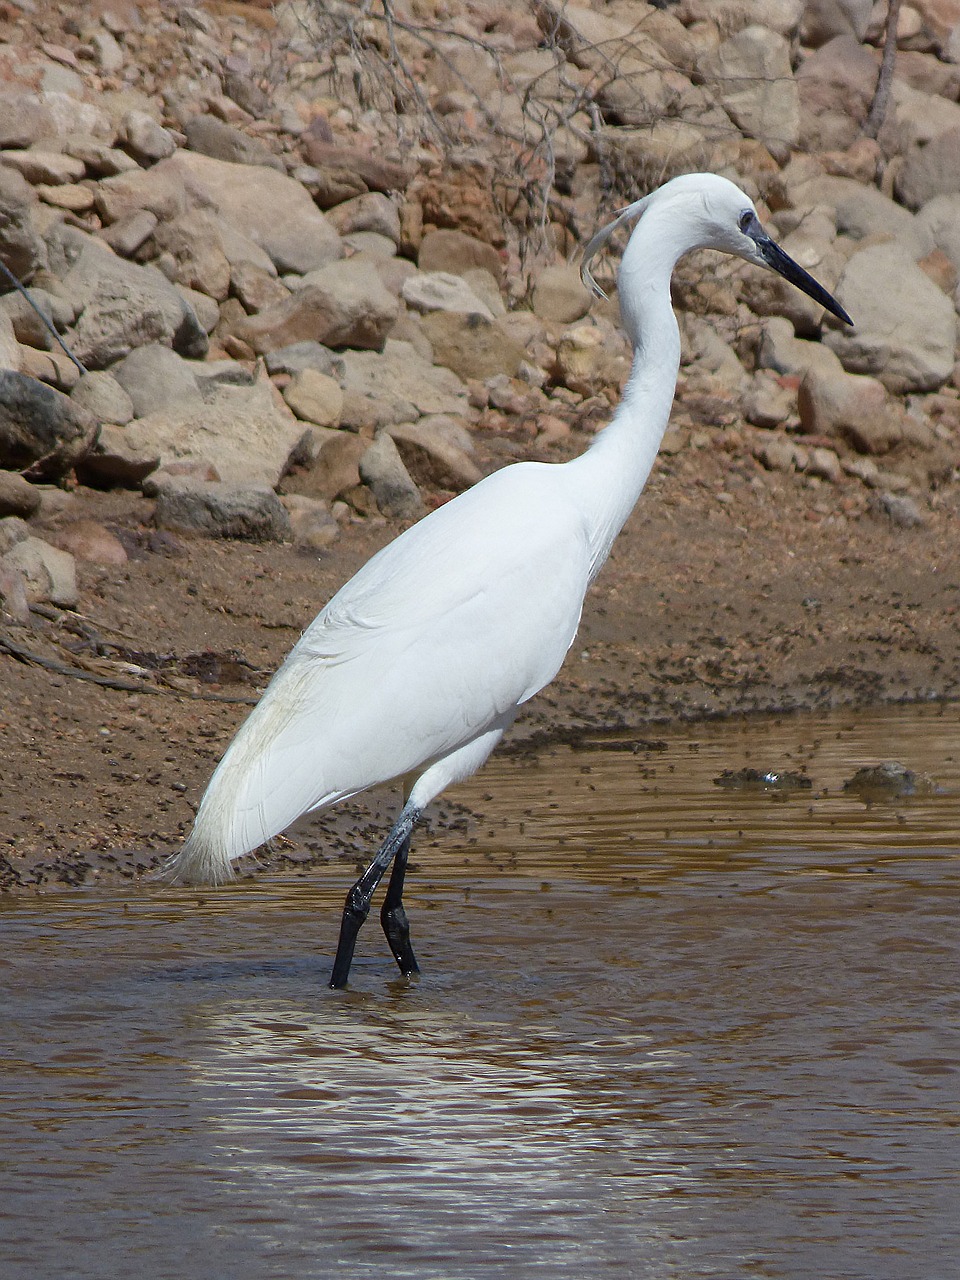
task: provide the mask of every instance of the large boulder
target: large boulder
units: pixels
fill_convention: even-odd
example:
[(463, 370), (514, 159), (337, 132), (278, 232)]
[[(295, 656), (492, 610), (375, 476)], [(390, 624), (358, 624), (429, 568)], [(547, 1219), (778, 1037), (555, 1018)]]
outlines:
[(303, 286), (282, 303), (237, 322), (236, 334), (259, 353), (310, 339), (333, 348), (346, 347), (380, 350), (398, 315), (399, 302), (384, 286), (375, 268), (368, 262), (356, 258), (331, 264), (306, 276)]
[(842, 149), (851, 145), (861, 133), (875, 92), (878, 69), (875, 55), (850, 34), (841, 34), (803, 60), (798, 69), (796, 79), (800, 99), (803, 143), (808, 147)]
[(730, 117), (744, 133), (763, 142), (773, 155), (785, 160), (799, 136), (800, 119), (798, 90), (791, 67), (789, 43), (784, 37), (761, 25), (750, 25), (721, 43), (713, 54), (702, 60), (702, 71), (715, 89), (720, 102)]
[(957, 331), (956, 314), (951, 300), (934, 284), (904, 248), (894, 242), (866, 246), (850, 258), (837, 285), (836, 295), (856, 323), (852, 329), (832, 330), (823, 340), (835, 351), (848, 371), (875, 376), (893, 393), (935, 390), (949, 378), (954, 366)]
[(903, 409), (878, 380), (867, 376), (850, 374), (841, 369), (832, 371), (821, 368), (810, 368), (804, 375), (797, 396), (801, 425), (808, 435), (839, 437), (863, 454), (879, 454), (887, 453), (903, 440)]
[(417, 487), (406, 468), (395, 443), (385, 432), (381, 432), (360, 458), (359, 469), (361, 479), (369, 486), (383, 515), (400, 519), (416, 519), (424, 513), (424, 506)]
[(102, 241), (66, 227), (61, 232), (63, 252), (69, 265), (62, 277), (63, 290), (79, 314), (67, 341), (77, 358), (89, 368), (104, 368), (145, 343), (158, 342), (172, 347), (183, 355), (202, 359), (208, 348), (208, 338), (195, 313), (172, 283), (156, 267), (135, 264), (115, 255)]
[(0, 466), (8, 469), (29, 470), (30, 477), (38, 479), (56, 479), (66, 474), (91, 447), (97, 437), (98, 423), (88, 412), (58, 391), (22, 373), (0, 369)]
[(207, 208), (262, 248), (280, 272), (307, 273), (343, 256), (342, 240), (314, 203), (304, 186), (291, 177), (267, 167), (233, 163), (193, 152), (179, 151), (148, 170), (107, 179), (98, 186), (97, 203), (102, 215), (111, 222), (139, 209), (149, 209), (162, 219), (174, 218), (190, 208)]
[(218, 483), (184, 482), (164, 485), (158, 492), (154, 518), (158, 527), (199, 533), (211, 536), (257, 542), (290, 540), (292, 532), (287, 511), (271, 488), (260, 486), (234, 486)]
[(198, 469), (212, 465), (221, 480), (231, 486), (254, 487), (274, 487), (297, 454), (306, 428), (291, 414), (266, 378), (249, 387), (224, 385), (212, 388), (203, 400), (181, 399), (167, 408), (133, 421), (123, 432), (128, 447), (144, 458), (158, 456), (162, 468), (174, 464), (195, 463)]
[(358, 351), (344, 352), (343, 359), (343, 390), (376, 399), (389, 387), (392, 402), (404, 407), (404, 417), (411, 419), (428, 414), (450, 414), (456, 416), (470, 416), (468, 389), (459, 377), (449, 369), (436, 367), (422, 357), (410, 343), (391, 339), (386, 342), (382, 355)]
[(154, 343), (137, 348), (112, 368), (112, 376), (129, 398), (133, 409), (132, 417), (142, 418), (154, 412), (166, 409), (184, 399), (200, 400), (200, 391), (196, 375), (189, 364), (168, 347)]
[(423, 331), (432, 347), (435, 361), (466, 380), (482, 380), (503, 374), (515, 376), (527, 353), (499, 321), (476, 313), (436, 311), (424, 316), (422, 323)]

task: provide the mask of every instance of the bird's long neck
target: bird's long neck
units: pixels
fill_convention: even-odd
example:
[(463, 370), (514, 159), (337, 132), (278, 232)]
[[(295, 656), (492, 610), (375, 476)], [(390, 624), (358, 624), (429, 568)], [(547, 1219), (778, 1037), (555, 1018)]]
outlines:
[(620, 404), (609, 424), (600, 432), (585, 454), (568, 465), (590, 529), (594, 575), (601, 568), (619, 531), (632, 511), (649, 475), (669, 419), (680, 361), (680, 335), (670, 296), (670, 278), (677, 259), (689, 246), (677, 243), (672, 230), (652, 209), (635, 229), (623, 257), (618, 279), (621, 319), (634, 348), (631, 372)]

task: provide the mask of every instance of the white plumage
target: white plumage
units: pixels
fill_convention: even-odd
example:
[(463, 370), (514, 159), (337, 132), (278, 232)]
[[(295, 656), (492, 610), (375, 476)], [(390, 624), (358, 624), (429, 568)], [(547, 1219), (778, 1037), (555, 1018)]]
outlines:
[[(641, 213), (618, 273), (621, 316), (636, 351), (631, 376), (614, 418), (580, 458), (563, 464), (519, 463), (497, 472), (413, 526), (371, 559), (327, 604), (282, 665), (219, 764), (203, 797), (191, 835), (170, 865), (171, 878), (190, 883), (229, 879), (234, 861), (285, 829), (300, 816), (397, 777), (407, 781), (409, 791), (401, 820), (349, 897), (343, 932), (353, 911), (352, 938), (341, 936), (334, 985), (342, 985), (372, 890), (399, 850), (389, 895), (393, 913), (402, 916), (400, 897), (410, 829), (431, 799), (481, 766), (525, 702), (554, 678), (576, 634), (585, 594), (646, 482), (668, 420), (680, 358), (679, 330), (670, 302), (670, 275), (678, 257), (694, 248), (714, 247), (781, 272), (842, 319), (849, 320), (839, 306), (765, 235), (749, 200), (734, 184), (710, 174), (677, 178), (628, 209), (586, 247), (583, 278), (594, 287), (588, 262), (618, 224)], [(398, 941), (383, 922), (404, 972), (416, 970), (403, 916)]]

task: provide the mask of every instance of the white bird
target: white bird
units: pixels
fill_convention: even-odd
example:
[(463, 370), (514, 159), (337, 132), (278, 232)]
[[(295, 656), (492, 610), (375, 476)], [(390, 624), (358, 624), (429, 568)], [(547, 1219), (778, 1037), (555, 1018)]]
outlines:
[(680, 360), (680, 336), (670, 297), (671, 272), (680, 257), (694, 249), (714, 248), (776, 271), (846, 323), (853, 323), (836, 301), (766, 235), (750, 199), (734, 183), (713, 174), (679, 176), (630, 206), (586, 245), (582, 278), (599, 294), (589, 263), (617, 226), (640, 215), (623, 255), (618, 280), (621, 319), (635, 350), (631, 373), (616, 413), (582, 456), (561, 464), (523, 462), (504, 467), (423, 519), (371, 558), (322, 610), (286, 659), (218, 765), (202, 799), (190, 837), (168, 865), (169, 878), (186, 884), (229, 880), (233, 862), (278, 834), (300, 817), (380, 784), (401, 778), (405, 797), (399, 817), (372, 862), (347, 895), (330, 986), (345, 986), (358, 934), (378, 883), (393, 864), (380, 920), (402, 974), (418, 972), (401, 897), (411, 832), (427, 805), (447, 787), (468, 777), (486, 761), (524, 704), (555, 677), (577, 632), (585, 596), (644, 487), (669, 418)]

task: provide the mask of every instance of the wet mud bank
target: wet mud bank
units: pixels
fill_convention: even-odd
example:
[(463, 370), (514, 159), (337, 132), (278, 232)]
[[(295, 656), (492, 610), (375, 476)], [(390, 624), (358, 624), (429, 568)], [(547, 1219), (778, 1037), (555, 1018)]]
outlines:
[[(695, 462), (662, 461), (588, 601), (579, 635), (558, 678), (526, 708), (503, 750), (528, 750), (560, 737), (626, 728), (643, 737), (672, 722), (777, 711), (815, 711), (909, 701), (952, 701), (960, 697), (960, 552), (957, 545), (957, 497), (948, 489), (923, 526), (902, 530), (880, 515), (848, 516), (837, 494), (815, 495), (762, 474), (738, 478), (721, 453), (701, 449)], [(29, 627), (2, 630), (12, 644), (0, 657), (3, 784), (0, 790), (0, 884), (9, 892), (130, 880), (153, 870), (184, 836), (211, 770), (266, 679), (326, 599), (401, 526), (381, 523), (357, 526), (319, 558), (284, 546), (192, 540), (151, 541), (141, 498), (84, 493), (97, 518), (120, 531), (140, 553), (121, 569), (84, 568), (80, 613), (49, 610)], [(369, 795), (312, 820), (259, 858), (279, 870), (327, 860), (360, 861), (388, 822), (397, 798), (388, 791)], [(454, 798), (441, 798), (430, 820), (434, 828), (469, 824), (475, 816)]]

